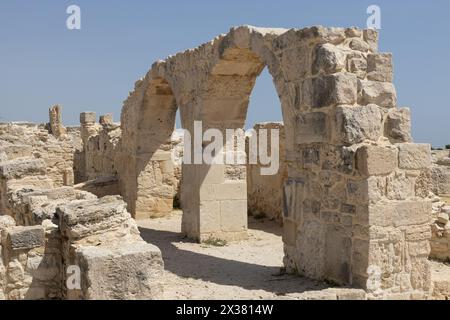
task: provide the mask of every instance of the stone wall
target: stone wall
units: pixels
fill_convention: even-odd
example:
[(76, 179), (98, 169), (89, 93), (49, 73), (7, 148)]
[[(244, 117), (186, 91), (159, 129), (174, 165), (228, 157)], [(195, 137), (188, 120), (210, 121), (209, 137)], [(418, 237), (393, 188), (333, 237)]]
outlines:
[(438, 195), (443, 195), (450, 196), (450, 150), (432, 150), (432, 160), (433, 164), (431, 170), (432, 192)]
[[(54, 187), (52, 179), (47, 176), (46, 163), (41, 159), (29, 157), (20, 157), (13, 160), (3, 159), (0, 163), (0, 214), (0, 299), (14, 300), (25, 299), (150, 299), (157, 298), (161, 291), (160, 276), (163, 266), (162, 258), (159, 249), (143, 241), (139, 234), (136, 224), (126, 209), (126, 205), (119, 196), (98, 198), (93, 194), (70, 187)], [(77, 285), (73, 289), (69, 284)]]
[(74, 168), (79, 175), (79, 164), (77, 161), (76, 155), (82, 147), (80, 132), (78, 128), (67, 128), (67, 134), (62, 134), (57, 137), (50, 133), (47, 125), (42, 125), (26, 123), (9, 123), (7, 124), (0, 124), (0, 155), (3, 154), (4, 160), (8, 159), (13, 160), (17, 158), (28, 157), (35, 157), (41, 159), (45, 162), (48, 177), (52, 180), (55, 186), (73, 185), (75, 178)]
[(92, 180), (103, 177), (117, 175), (116, 160), (117, 147), (121, 136), (120, 124), (113, 123), (112, 115), (108, 114), (100, 117), (100, 123), (96, 123), (96, 114), (93, 112), (85, 112), (80, 115), (81, 131), (81, 136), (83, 143), (83, 153), (81, 157), (83, 160), (84, 176), (80, 182)]
[[(156, 192), (147, 185), (166, 186), (164, 175), (155, 175), (153, 168), (169, 158), (161, 158), (170, 148), (170, 136), (173, 130), (176, 110), (180, 110), (182, 127), (193, 133), (194, 121), (202, 121), (202, 128), (243, 129), (249, 98), (257, 77), (266, 65), (272, 77), (281, 102), (286, 139), (285, 145), (288, 176), (284, 188), (284, 225), (285, 263), (287, 270), (310, 277), (364, 288), (372, 298), (393, 297), (411, 298), (424, 294), (430, 289), (430, 269), (427, 258), (430, 252), (430, 219), (431, 207), (429, 174), (430, 166), (430, 146), (411, 143), (409, 109), (397, 107), (391, 54), (377, 52), (378, 33), (372, 30), (315, 27), (300, 29), (270, 29), (245, 26), (236, 28), (199, 47), (170, 57), (166, 60), (155, 63), (145, 77), (137, 82), (122, 110), (122, 163), (129, 165), (119, 169), (119, 180), (127, 202), (137, 212), (144, 215), (157, 203), (168, 200), (161, 191)], [(181, 196), (183, 208), (183, 233), (199, 241), (212, 237), (235, 239), (245, 237), (247, 225), (247, 200), (242, 191), (247, 189), (245, 180), (229, 180), (229, 167), (221, 165), (183, 165)], [(167, 188), (167, 196), (173, 194), (171, 188)]]
[[(254, 126), (254, 134), (258, 134), (260, 129), (265, 129), (269, 132), (273, 129), (279, 130), (279, 169), (276, 175), (261, 175), (261, 164), (247, 164), (247, 176), (248, 212), (255, 217), (266, 217), (278, 221), (281, 225), (283, 221), (283, 190), (284, 182), (287, 177), (287, 172), (285, 146), (285, 135), (283, 123), (259, 123)], [(271, 150), (270, 143), (266, 149)], [(247, 151), (248, 149), (248, 136), (247, 138)]]

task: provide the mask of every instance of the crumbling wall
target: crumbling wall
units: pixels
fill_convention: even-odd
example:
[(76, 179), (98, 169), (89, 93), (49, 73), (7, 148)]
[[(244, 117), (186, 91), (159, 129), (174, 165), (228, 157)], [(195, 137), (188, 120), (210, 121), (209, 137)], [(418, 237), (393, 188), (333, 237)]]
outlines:
[(437, 195), (441, 195), (445, 196), (450, 197), (450, 150), (432, 150), (432, 163), (431, 174), (432, 192)]
[(84, 161), (83, 165), (84, 171), (83, 180), (78, 183), (86, 181), (93, 180), (98, 178), (117, 175), (116, 160), (117, 146), (121, 136), (120, 124), (113, 123), (112, 115), (105, 115), (100, 117), (100, 123), (96, 123), (96, 114), (93, 112), (85, 112), (80, 115), (81, 129), (81, 136), (83, 143), (83, 153), (81, 157)]
[(163, 264), (160, 250), (156, 247), (145, 242), (141, 238), (136, 224), (126, 209), (126, 205), (119, 196), (108, 196), (100, 199), (76, 201), (58, 207), (56, 213), (63, 239), (63, 257), (65, 269), (72, 265), (81, 268), (81, 289), (66, 288), (66, 298), (71, 299), (157, 299), (162, 289), (160, 280)]
[[(264, 166), (260, 164), (247, 164), (247, 175), (248, 210), (251, 215), (258, 217), (266, 217), (273, 219), (282, 224), (283, 220), (283, 189), (284, 183), (287, 177), (287, 171), (285, 145), (285, 133), (283, 123), (258, 123), (253, 128), (253, 134), (258, 134), (261, 129), (267, 130), (269, 139), (268, 140), (270, 143), (270, 130), (278, 130), (279, 132), (279, 161), (279, 169), (276, 175), (262, 175), (261, 170)], [(271, 147), (269, 142), (267, 148), (270, 153)], [(247, 137), (247, 145), (246, 149), (248, 150), (249, 137)]]
[(48, 125), (42, 125), (26, 123), (10, 123), (6, 124), (0, 124), (0, 154), (3, 154), (4, 160), (8, 159), (13, 160), (17, 158), (28, 157), (33, 157), (41, 159), (46, 163), (46, 173), (53, 182), (55, 186), (73, 185), (75, 177), (74, 170), (77, 166), (75, 155), (81, 148), (81, 141), (79, 129), (75, 128), (67, 128), (67, 133), (55, 136), (49, 132)]
[[(40, 159), (28, 158), (19, 158), (0, 163), (1, 203), (0, 212), (8, 214), (0, 217), (0, 230), (1, 234), (0, 249), (0, 299), (16, 300), (21, 299), (150, 299), (158, 297), (161, 289), (159, 280), (163, 265), (160, 249), (144, 242), (140, 236), (136, 224), (126, 209), (126, 205), (119, 196), (98, 199), (95, 195), (69, 187), (52, 188), (52, 181), (46, 175), (45, 162)], [(66, 284), (71, 275), (70, 268), (80, 270), (76, 288), (67, 288)]]

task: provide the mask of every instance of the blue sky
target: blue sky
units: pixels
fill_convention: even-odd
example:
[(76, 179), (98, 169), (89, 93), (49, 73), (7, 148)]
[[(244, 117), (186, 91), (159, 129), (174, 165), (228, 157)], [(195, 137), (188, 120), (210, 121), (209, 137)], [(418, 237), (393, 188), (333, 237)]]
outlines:
[[(380, 51), (392, 52), (394, 56), (395, 80), (400, 106), (410, 106), (413, 117), (413, 134), (416, 142), (431, 142), (435, 147), (450, 143), (450, 28), (449, 24), (450, 4), (449, 0), (419, 1), (367, 1), (363, 0), (335, 1), (313, 0), (304, 1), (262, 0), (231, 0), (223, 1), (201, 0), (158, 1), (146, 0), (91, 0), (53, 1), (0, 0), (0, 121), (26, 120), (46, 123), (48, 106), (58, 103), (63, 105), (63, 119), (66, 124), (78, 124), (79, 112), (92, 110), (100, 114), (112, 112), (119, 121), (121, 105), (138, 78), (144, 75), (154, 61), (210, 40), (218, 34), (227, 32), (230, 27), (244, 24), (273, 27), (298, 28), (312, 25), (365, 27), (367, 17), (366, 10), (371, 3), (381, 6), (382, 29), (380, 35)], [(259, 77), (252, 97), (248, 115), (248, 125), (260, 121), (281, 120), (279, 102), (269, 75), (265, 72)], [(80, 5), (82, 12), (82, 30), (71, 31), (66, 28), (66, 8), (72, 4)]]

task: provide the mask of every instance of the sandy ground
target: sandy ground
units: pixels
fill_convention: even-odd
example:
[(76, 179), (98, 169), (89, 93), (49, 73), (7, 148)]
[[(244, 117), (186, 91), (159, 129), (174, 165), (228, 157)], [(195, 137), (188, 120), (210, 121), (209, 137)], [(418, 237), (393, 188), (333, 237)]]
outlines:
[(249, 239), (245, 241), (230, 243), (222, 247), (194, 243), (185, 238), (180, 234), (181, 220), (181, 212), (175, 212), (172, 216), (153, 220), (145, 220), (139, 222), (141, 233), (145, 240), (156, 245), (161, 249), (165, 265), (164, 280), (164, 299), (269, 299), (300, 298), (305, 291), (317, 291), (307, 295), (326, 297), (329, 292), (324, 292), (320, 289), (327, 288), (325, 284), (299, 277), (284, 274), (279, 270), (282, 266), (283, 250), (281, 235), (281, 227), (274, 222), (249, 219)]

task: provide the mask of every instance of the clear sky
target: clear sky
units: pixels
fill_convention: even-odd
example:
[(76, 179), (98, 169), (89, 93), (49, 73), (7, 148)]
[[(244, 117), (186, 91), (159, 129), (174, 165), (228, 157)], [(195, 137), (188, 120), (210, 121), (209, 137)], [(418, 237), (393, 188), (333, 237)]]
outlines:
[[(450, 143), (450, 0), (377, 1), (353, 0), (332, 1), (318, 0), (229, 0), (225, 1), (203, 0), (156, 1), (148, 0), (74, 0), (70, 1), (60, 0), (0, 0), (0, 122), (25, 120), (37, 122), (47, 122), (49, 106), (58, 103), (63, 105), (63, 119), (66, 124), (78, 124), (79, 113), (83, 111), (96, 111), (98, 115), (110, 112), (119, 120), (122, 103), (138, 78), (144, 75), (154, 61), (210, 40), (217, 35), (228, 31), (230, 27), (244, 24), (272, 27), (299, 28), (312, 25), (365, 27), (367, 18), (366, 8), (375, 3), (381, 7), (380, 51), (392, 52), (394, 56), (395, 80), (400, 106), (410, 106), (413, 116), (413, 134), (416, 142), (431, 142), (435, 147)], [(248, 126), (258, 121), (281, 120), (279, 102), (269, 75), (266, 71), (258, 79), (251, 101), (248, 117)], [(66, 8), (73, 3), (81, 7), (83, 29), (70, 31), (66, 27)]]

